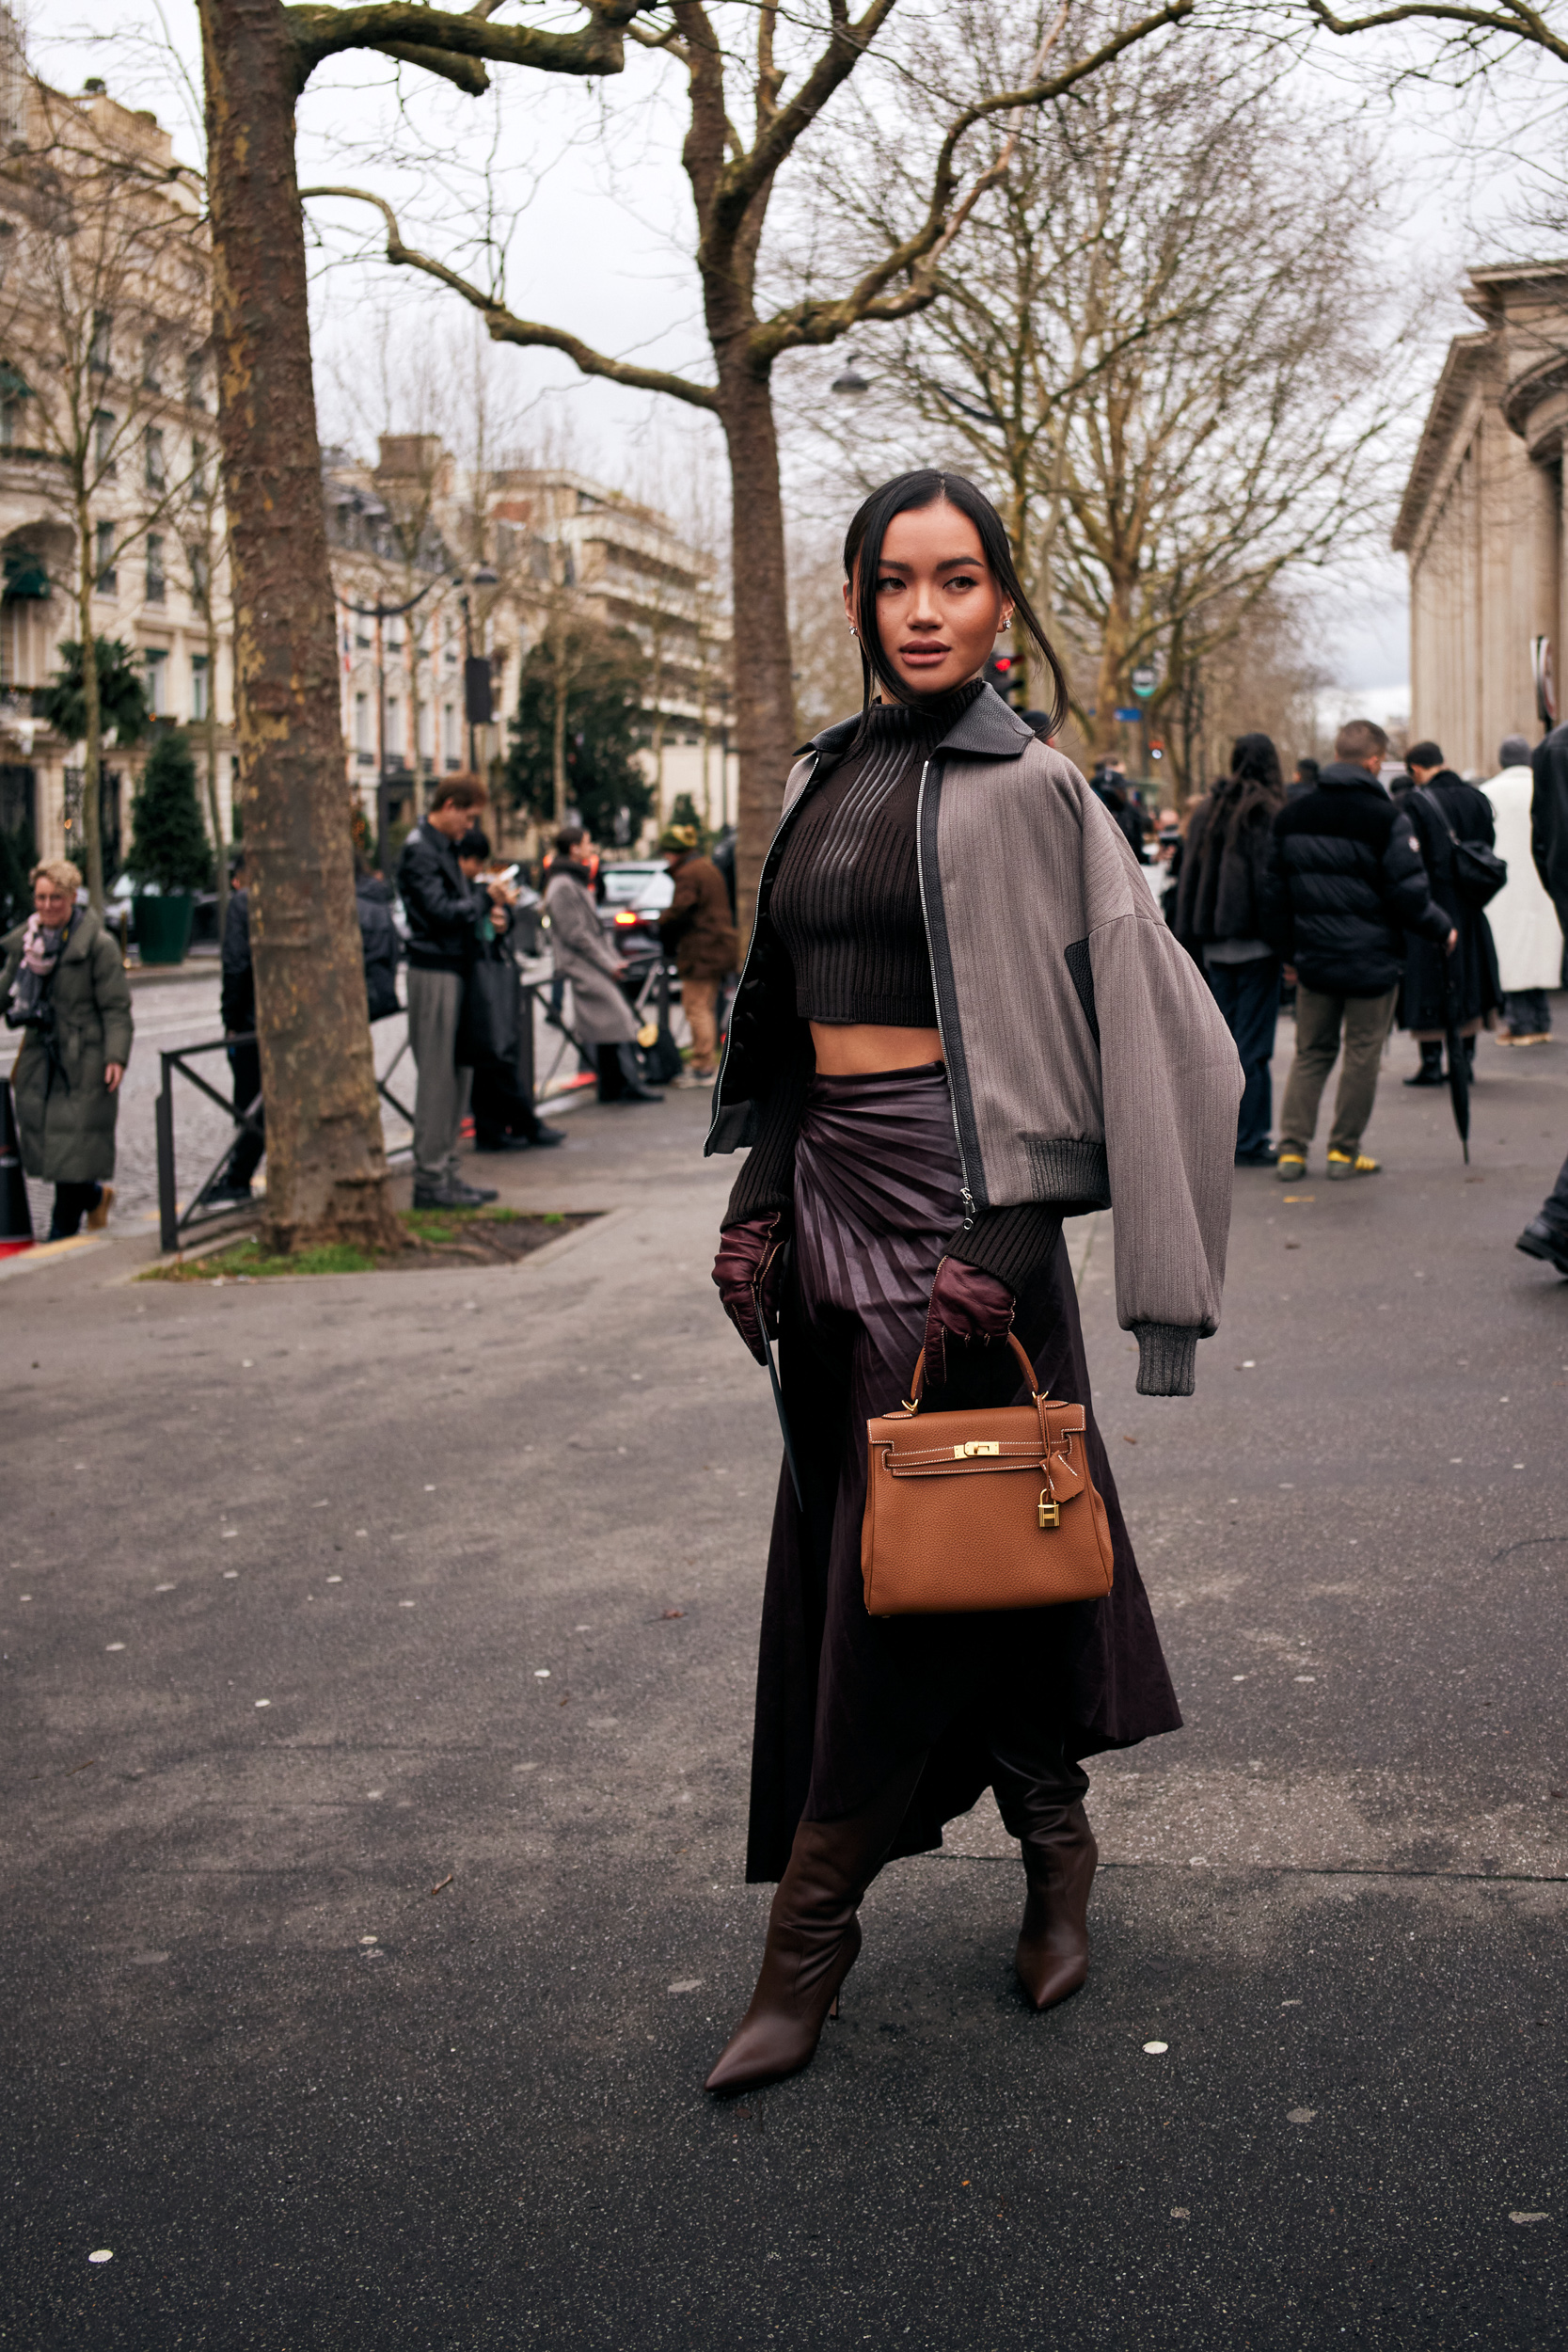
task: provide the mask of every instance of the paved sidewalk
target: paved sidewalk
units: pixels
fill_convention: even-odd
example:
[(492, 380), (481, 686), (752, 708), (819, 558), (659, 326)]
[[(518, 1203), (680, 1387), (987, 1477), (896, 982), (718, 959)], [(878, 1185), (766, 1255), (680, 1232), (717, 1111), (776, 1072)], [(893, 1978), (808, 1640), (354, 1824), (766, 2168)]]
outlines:
[(1188, 1721), (1182, 1734), (1091, 1768), (1101, 1847), (1091, 1984), (1044, 2019), (1024, 2012), (1009, 1978), (1022, 1876), (987, 1801), (941, 1855), (893, 1867), (867, 1899), (865, 1951), (809, 2074), (721, 2107), (699, 2085), (751, 1988), (768, 1893), (739, 1883), (755, 1627), (777, 1454), (768, 1392), (720, 1315), (706, 1275), (729, 1168), (700, 1159), (703, 1099), (575, 1112), (562, 1150), (483, 1163), (518, 1206), (604, 1209), (604, 1218), (516, 1267), (203, 1289), (131, 1282), (151, 1242), (130, 1238), (8, 1284), (3, 1728), (10, 1771), (4, 1955), (14, 2044), (2, 2095), (11, 2166), (0, 2340), (28, 2346), (420, 2352), (486, 2346), (995, 2352), (1558, 2345), (1568, 2220), (1560, 2093), (1568, 1972), (1568, 1518), (1562, 1472), (1568, 1288), (1512, 1248), (1568, 1146), (1568, 1047), (1512, 1057), (1485, 1040), (1468, 1171), (1437, 1095), (1405, 1092), (1396, 1045), (1369, 1139), (1388, 1173), (1348, 1187), (1240, 1174), (1224, 1331), (1201, 1348), (1195, 1401), (1140, 1400), (1114, 1310), (1110, 1219), (1074, 1232), (1096, 1396)]

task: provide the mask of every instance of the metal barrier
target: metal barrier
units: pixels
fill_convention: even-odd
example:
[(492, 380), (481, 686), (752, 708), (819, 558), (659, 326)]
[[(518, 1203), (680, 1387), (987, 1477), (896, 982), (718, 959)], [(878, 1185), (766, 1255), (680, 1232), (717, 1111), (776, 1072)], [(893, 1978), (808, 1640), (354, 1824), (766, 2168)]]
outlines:
[[(239, 1133), (263, 1134), (262, 1102), (260, 1094), (243, 1113), (186, 1063), (199, 1057), (227, 1051), (230, 1044), (254, 1044), (253, 1035), (160, 1052), (161, 1086), (155, 1105), (160, 1246), (166, 1254), (179, 1250), (182, 1235), (197, 1223), (206, 1223), (230, 1212), (230, 1206), (209, 1206), (209, 1199), (229, 1161)], [(172, 1076), (176, 1071), (232, 1119), (235, 1131), (192, 1202), (182, 1214), (178, 1208)]]
[[(213, 1203), (210, 1198), (229, 1163), (235, 1143), (243, 1133), (264, 1136), (264, 1106), (260, 1093), (243, 1111), (188, 1065), (194, 1059), (257, 1042), (254, 1033), (160, 1052), (161, 1084), (155, 1108), (160, 1246), (165, 1254), (178, 1251), (183, 1234), (232, 1213), (232, 1203)], [(178, 1202), (173, 1078), (176, 1072), (231, 1119), (234, 1130), (193, 1200), (181, 1212)], [(563, 1054), (574, 1046), (590, 1071), (597, 1069), (597, 1049), (565, 1020), (553, 978), (521, 982), (528, 1011), (529, 1070), (535, 1106), (546, 1099), (542, 1090), (553, 1082)], [(662, 1036), (670, 1033), (671, 965), (659, 957), (640, 988), (633, 1006), (645, 1021), (651, 1016)], [(545, 1024), (559, 1033), (562, 1045), (542, 1083), (533, 1076), (532, 1019), (534, 1002), (543, 997)], [(412, 1127), (414, 1112), (393, 1094), (389, 1082), (410, 1045), (405, 1035), (385, 1073), (376, 1077), (376, 1093)], [(584, 1083), (594, 1082), (585, 1070)]]

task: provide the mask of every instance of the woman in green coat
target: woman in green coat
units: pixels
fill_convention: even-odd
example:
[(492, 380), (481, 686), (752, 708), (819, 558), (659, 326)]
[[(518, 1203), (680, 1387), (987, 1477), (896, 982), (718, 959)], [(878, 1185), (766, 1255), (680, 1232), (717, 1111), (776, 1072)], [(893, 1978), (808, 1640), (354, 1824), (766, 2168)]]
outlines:
[(119, 950), (95, 913), (75, 903), (82, 878), (73, 864), (61, 860), (40, 865), (33, 872), (35, 914), (1, 943), (0, 998), (8, 1026), (24, 1031), (11, 1075), (24, 1167), (29, 1175), (56, 1186), (50, 1241), (74, 1236), (85, 1216), (90, 1229), (104, 1225), (112, 1200), (119, 1090), (132, 1046), (132, 995)]

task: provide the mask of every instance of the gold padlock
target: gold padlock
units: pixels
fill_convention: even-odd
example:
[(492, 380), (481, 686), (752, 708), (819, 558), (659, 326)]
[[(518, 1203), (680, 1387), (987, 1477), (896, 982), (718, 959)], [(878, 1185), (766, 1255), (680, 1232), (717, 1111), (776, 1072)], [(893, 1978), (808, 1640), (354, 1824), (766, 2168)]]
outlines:
[(1060, 1506), (1052, 1497), (1050, 1487), (1041, 1489), (1038, 1505), (1038, 1525), (1041, 1530), (1060, 1528)]

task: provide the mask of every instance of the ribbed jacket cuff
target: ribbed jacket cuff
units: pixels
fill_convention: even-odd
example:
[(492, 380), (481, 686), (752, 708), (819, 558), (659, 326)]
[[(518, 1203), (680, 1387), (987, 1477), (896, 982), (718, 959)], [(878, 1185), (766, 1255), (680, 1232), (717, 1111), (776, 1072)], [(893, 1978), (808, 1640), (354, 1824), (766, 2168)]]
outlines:
[(945, 1255), (988, 1272), (1018, 1295), (1030, 1276), (1042, 1267), (1054, 1248), (1062, 1228), (1060, 1215), (1043, 1203), (1028, 1202), (1006, 1208), (979, 1212), (968, 1231), (960, 1230), (946, 1245)]
[(1136, 1391), (1144, 1395), (1182, 1396), (1194, 1394), (1196, 1380), (1196, 1351), (1198, 1339), (1203, 1336), (1200, 1327), (1181, 1327), (1149, 1323), (1134, 1323), (1132, 1327), (1138, 1343), (1139, 1358)]
[(814, 1070), (810, 1061), (801, 1061), (784, 1071), (761, 1110), (757, 1136), (738, 1171), (722, 1221), (725, 1227), (774, 1210), (792, 1208), (796, 1136)]

